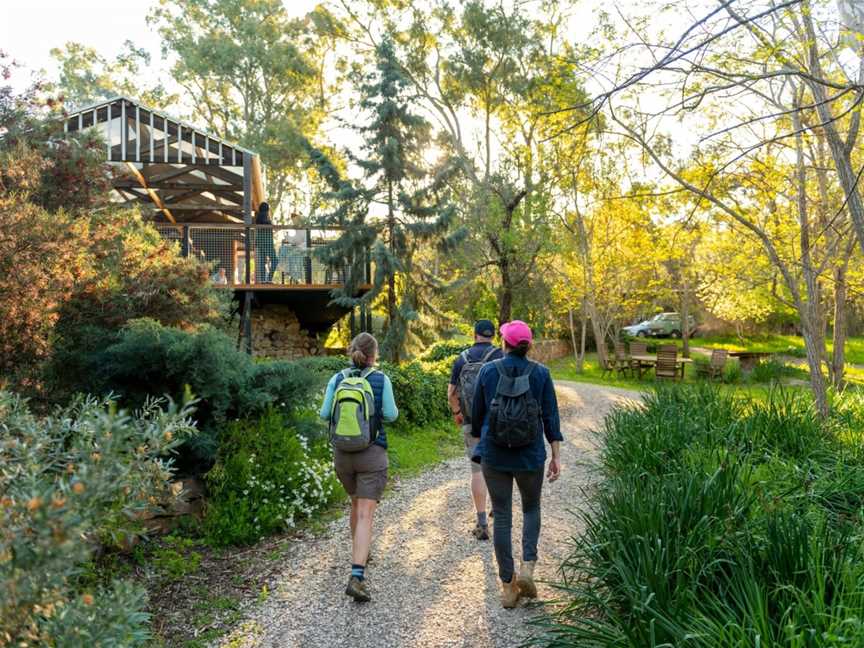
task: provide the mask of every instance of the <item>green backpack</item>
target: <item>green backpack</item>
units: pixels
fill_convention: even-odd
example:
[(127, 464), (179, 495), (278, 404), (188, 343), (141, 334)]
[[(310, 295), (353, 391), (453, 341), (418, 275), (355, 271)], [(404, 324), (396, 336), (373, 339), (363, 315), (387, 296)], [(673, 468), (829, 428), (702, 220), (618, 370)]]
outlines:
[(376, 369), (369, 367), (360, 372), (355, 369), (346, 369), (342, 371), (343, 378), (335, 390), (330, 420), (330, 439), (334, 448), (347, 452), (358, 452), (366, 449), (377, 439), (377, 432), (374, 423), (375, 406), (373, 389), (367, 379)]

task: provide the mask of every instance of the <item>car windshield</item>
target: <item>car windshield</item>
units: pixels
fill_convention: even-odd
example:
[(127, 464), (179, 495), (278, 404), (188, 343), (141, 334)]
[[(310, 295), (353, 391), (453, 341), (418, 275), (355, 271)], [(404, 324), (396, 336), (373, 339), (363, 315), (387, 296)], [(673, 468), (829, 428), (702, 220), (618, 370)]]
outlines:
[(647, 321), (661, 321), (663, 318), (663, 314), (657, 314), (649, 320)]

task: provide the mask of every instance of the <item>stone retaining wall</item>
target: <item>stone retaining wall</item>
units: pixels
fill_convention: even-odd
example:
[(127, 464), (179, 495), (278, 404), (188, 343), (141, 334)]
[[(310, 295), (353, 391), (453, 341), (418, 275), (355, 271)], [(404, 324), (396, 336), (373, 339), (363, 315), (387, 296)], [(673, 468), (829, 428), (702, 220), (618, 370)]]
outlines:
[(283, 305), (269, 305), (252, 310), (252, 332), (253, 352), (255, 356), (284, 359), (293, 359), (324, 354), (323, 349), (317, 338), (301, 328), (298, 320), (294, 312), (290, 307)]
[(570, 344), (563, 340), (537, 340), (532, 345), (529, 355), (531, 359), (544, 364), (556, 359), (573, 354)]

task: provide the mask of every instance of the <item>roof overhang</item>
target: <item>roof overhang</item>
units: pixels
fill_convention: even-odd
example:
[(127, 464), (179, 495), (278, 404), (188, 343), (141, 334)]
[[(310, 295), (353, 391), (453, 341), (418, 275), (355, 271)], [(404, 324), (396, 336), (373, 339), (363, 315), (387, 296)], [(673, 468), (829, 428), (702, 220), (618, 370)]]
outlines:
[(64, 132), (92, 130), (100, 133), (105, 142), (106, 163), (110, 166), (116, 199), (125, 204), (135, 204), (150, 212), (154, 220), (172, 222), (243, 222), (246, 208), (255, 211), (265, 195), (260, 160), (254, 152), (125, 97), (115, 97), (71, 112), (64, 120)]

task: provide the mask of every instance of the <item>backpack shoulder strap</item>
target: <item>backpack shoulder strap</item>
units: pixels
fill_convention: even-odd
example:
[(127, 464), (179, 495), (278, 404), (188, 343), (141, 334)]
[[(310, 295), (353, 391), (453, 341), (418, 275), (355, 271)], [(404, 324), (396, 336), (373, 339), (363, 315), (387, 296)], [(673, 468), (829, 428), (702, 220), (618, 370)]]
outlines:
[(499, 372), (499, 376), (503, 376), (510, 377), (508, 373), (504, 364), (504, 359), (502, 358), (494, 361), (493, 360), (493, 364), (498, 371)]
[(498, 348), (493, 345), (484, 355), (481, 361), (483, 364), (487, 363), (498, 349)]
[(360, 373), (360, 377), (364, 379), (368, 378), (369, 376), (378, 371), (375, 367), (368, 367)]
[(460, 355), (461, 359), (467, 364), (469, 361), (469, 349), (465, 349)]
[(350, 368), (346, 368), (340, 372), (344, 380), (350, 377), (354, 369)]

